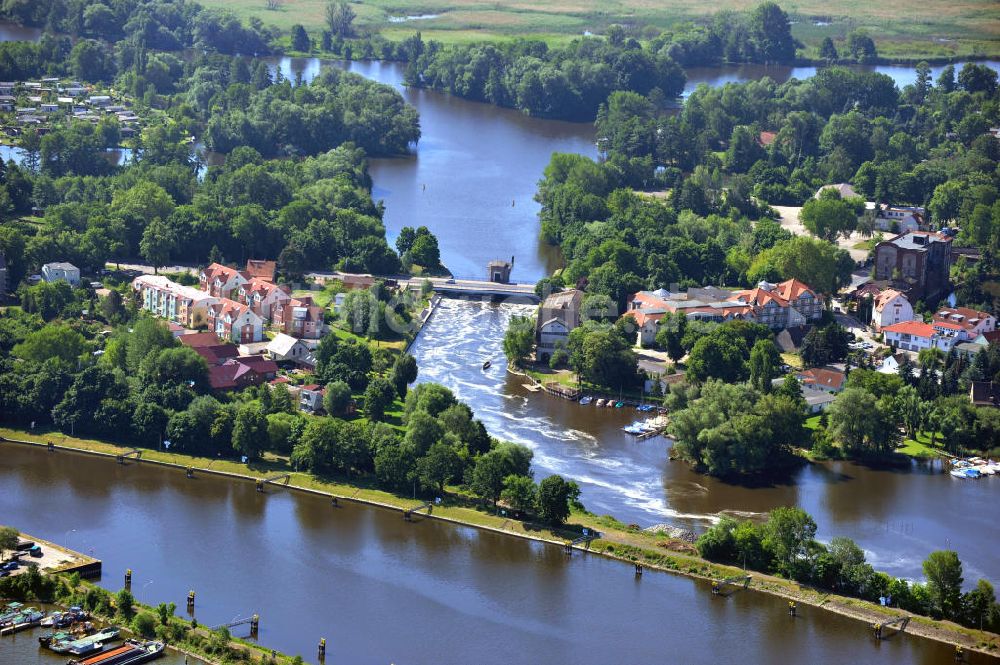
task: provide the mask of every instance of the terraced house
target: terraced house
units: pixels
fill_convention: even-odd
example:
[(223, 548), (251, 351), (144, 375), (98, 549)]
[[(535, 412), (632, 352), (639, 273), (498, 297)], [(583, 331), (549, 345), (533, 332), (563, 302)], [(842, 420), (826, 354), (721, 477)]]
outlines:
[(245, 275), (236, 269), (216, 263), (212, 263), (199, 274), (200, 289), (215, 297), (236, 299), (239, 288), (250, 280)]
[(220, 338), (241, 344), (260, 342), (263, 338), (264, 320), (246, 305), (229, 299), (222, 299), (208, 308), (208, 327)]
[(138, 294), (142, 308), (158, 316), (188, 328), (196, 328), (207, 323), (209, 307), (219, 302), (219, 298), (214, 297), (207, 293), (192, 287), (179, 284), (163, 276), (141, 275), (133, 280), (132, 287)]

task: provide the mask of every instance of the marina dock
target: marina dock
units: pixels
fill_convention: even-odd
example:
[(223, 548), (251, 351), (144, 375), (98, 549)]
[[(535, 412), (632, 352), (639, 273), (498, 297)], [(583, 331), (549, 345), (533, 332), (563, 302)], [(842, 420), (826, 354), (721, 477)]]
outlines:
[[(21, 542), (30, 541), (39, 546), (41, 551), (41, 557), (30, 556), (21, 558), (22, 564), (32, 563), (37, 564), (40, 570), (47, 573), (79, 573), (81, 578), (87, 579), (101, 576), (102, 562), (98, 559), (83, 553), (78, 552), (26, 533), (20, 533)], [(10, 573), (15, 575), (25, 572), (27, 568), (26, 564)]]

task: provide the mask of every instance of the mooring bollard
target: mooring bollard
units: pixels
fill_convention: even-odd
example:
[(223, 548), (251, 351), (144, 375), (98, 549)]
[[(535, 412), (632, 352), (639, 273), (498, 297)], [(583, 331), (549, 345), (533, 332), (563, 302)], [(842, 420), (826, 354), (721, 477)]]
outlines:
[(875, 623), (873, 626), (873, 634), (876, 640), (882, 640), (882, 627), (881, 623)]
[(254, 614), (251, 619), (250, 626), (250, 632), (252, 637), (256, 637), (258, 635), (259, 627), (259, 614)]
[(188, 610), (193, 609), (195, 604), (195, 590), (190, 590), (187, 597), (187, 606)]
[(635, 576), (639, 577), (642, 576), (643, 572), (643, 567), (640, 563), (636, 563), (635, 566)]
[(321, 661), (325, 660), (326, 648), (326, 642), (325, 638), (321, 638), (318, 647), (318, 657)]
[(333, 507), (337, 507), (339, 506), (337, 497), (332, 497), (331, 499), (331, 503)]
[(49, 452), (55, 452), (55, 448), (54, 443), (50, 442), (47, 442), (47, 448)]
[(191, 467), (187, 467), (186, 470), (186, 477), (190, 479), (194, 478), (194, 469)]
[(131, 587), (132, 575), (132, 569), (127, 569), (125, 573), (125, 589), (130, 591)]
[(788, 611), (789, 615), (794, 617), (795, 616), (797, 611), (796, 604), (794, 601), (789, 601), (788, 606)]
[(964, 650), (962, 646), (956, 644), (955, 651), (955, 661), (964, 661)]
[(257, 492), (263, 493), (264, 491), (264, 484), (263, 480), (258, 480), (256, 486)]
[(720, 594), (720, 586), (718, 582), (713, 580), (712, 585), (712, 593), (716, 595)]

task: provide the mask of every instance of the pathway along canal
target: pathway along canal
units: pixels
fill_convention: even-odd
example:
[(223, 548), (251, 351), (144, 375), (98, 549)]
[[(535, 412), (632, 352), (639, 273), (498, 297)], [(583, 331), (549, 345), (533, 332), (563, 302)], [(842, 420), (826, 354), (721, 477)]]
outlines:
[[(260, 643), (313, 661), (319, 637), (328, 639), (327, 662), (361, 664), (497, 664), (720, 663), (750, 656), (759, 663), (860, 664), (931, 664), (951, 661), (951, 648), (908, 635), (876, 643), (865, 624), (814, 608), (801, 607), (797, 618), (787, 616), (785, 601), (764, 595), (739, 592), (728, 598), (713, 596), (705, 583), (650, 570), (637, 580), (630, 566), (593, 555), (566, 556), (559, 547), (430, 520), (407, 523), (395, 512), (350, 504), (335, 509), (327, 499), (278, 489), (260, 495), (251, 482), (203, 476), (190, 481), (178, 470), (144, 464), (121, 466), (108, 459), (0, 442), (0, 517), (28, 531), (103, 559), (103, 587), (118, 589), (125, 568), (133, 568), (133, 591), (142, 603), (182, 602), (190, 588), (197, 591), (196, 619), (203, 625), (222, 623), (255, 610), (261, 614)], [(0, 639), (0, 663), (14, 664), (9, 640)], [(974, 654), (972, 662), (989, 661)]]
[[(933, 549), (956, 549), (964, 564), (966, 586), (972, 587), (980, 576), (1000, 583), (1000, 559), (997, 555), (1000, 529), (990, 508), (1000, 490), (1000, 477), (968, 482), (950, 477), (937, 462), (914, 462), (905, 469), (877, 469), (849, 462), (809, 464), (797, 470), (784, 482), (757, 488), (731, 484), (693, 472), (685, 462), (667, 460), (668, 439), (658, 438), (637, 441), (620, 429), (640, 416), (632, 409), (600, 409), (523, 389), (524, 378), (505, 373), (502, 338), (511, 314), (533, 314), (530, 305), (496, 304), (445, 299), (411, 348), (420, 369), (419, 380), (445, 384), (482, 419), (491, 435), (532, 447), (537, 479), (554, 472), (577, 480), (582, 488), (582, 502), (595, 514), (609, 513), (625, 522), (644, 526), (664, 522), (701, 532), (721, 514), (758, 517), (777, 506), (798, 505), (814, 516), (823, 540), (840, 535), (854, 538), (864, 549), (875, 568), (910, 579), (922, 578), (921, 563)], [(480, 367), (486, 359), (493, 359), (492, 367), (485, 371)]]

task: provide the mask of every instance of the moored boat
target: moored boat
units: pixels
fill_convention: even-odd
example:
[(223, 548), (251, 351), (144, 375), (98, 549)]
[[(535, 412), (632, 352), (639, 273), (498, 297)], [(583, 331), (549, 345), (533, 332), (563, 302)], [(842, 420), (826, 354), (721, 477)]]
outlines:
[(602, 398), (601, 398), (597, 400), (596, 405), (598, 407), (603, 407), (605, 404), (605, 400)]
[(120, 629), (114, 625), (89, 636), (68, 642), (50, 643), (49, 648), (58, 653), (68, 652), (77, 655), (81, 655), (85, 653), (89, 653), (94, 650), (93, 645), (97, 643), (103, 644), (109, 642), (117, 640), (120, 634)]
[(38, 637), (39, 645), (46, 646), (53, 642), (57, 643), (63, 641), (69, 640), (73, 637), (70, 633), (64, 631), (58, 631), (46, 633)]
[(585, 397), (581, 398), (579, 403), (582, 405), (589, 405), (593, 400), (592, 396), (583, 396)]
[(79, 659), (72, 659), (68, 661), (68, 665), (136, 665), (147, 662), (161, 656), (165, 647), (164, 643), (157, 641), (142, 642), (135, 640), (129, 640), (117, 647)]

